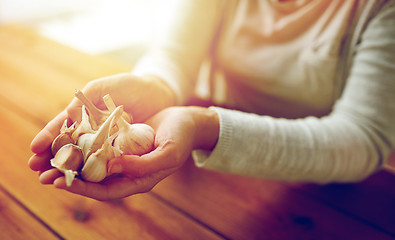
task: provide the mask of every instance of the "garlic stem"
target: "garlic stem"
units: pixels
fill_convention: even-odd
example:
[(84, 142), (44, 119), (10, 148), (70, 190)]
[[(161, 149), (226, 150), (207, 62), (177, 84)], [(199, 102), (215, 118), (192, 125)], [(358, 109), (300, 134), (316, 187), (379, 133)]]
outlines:
[(65, 175), (66, 185), (66, 186), (70, 187), (71, 186), (74, 179), (77, 174), (78, 176), (78, 172), (76, 171), (69, 170), (65, 170), (63, 171)]
[(87, 98), (83, 93), (83, 92), (77, 89), (76, 89), (74, 93), (77, 98), (85, 105), (93, 121), (90, 122), (93, 129), (98, 129), (98, 128), (105, 120), (108, 117), (109, 113), (99, 109), (92, 103), (92, 101)]
[[(116, 106), (110, 94), (105, 94), (107, 95), (103, 96), (103, 100), (108, 110), (111, 112), (115, 110)], [(122, 116), (125, 120), (126, 122), (131, 123), (133, 122), (133, 117), (129, 114), (125, 112), (124, 112)]]
[(103, 100), (105, 104), (109, 111), (111, 111), (115, 110), (116, 106), (113, 100), (109, 94), (108, 94), (104, 96), (103, 95)]

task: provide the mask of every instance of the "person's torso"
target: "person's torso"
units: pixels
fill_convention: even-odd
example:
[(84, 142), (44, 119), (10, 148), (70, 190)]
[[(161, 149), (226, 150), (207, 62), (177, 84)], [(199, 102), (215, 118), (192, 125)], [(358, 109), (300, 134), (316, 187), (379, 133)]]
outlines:
[(301, 117), (307, 115), (322, 115), (330, 111), (334, 101), (334, 85), (336, 68), (344, 34), (347, 30), (348, 25), (356, 0), (292, 0), (286, 1), (276, 0), (244, 1), (240, 0), (229, 4), (228, 12), (224, 16), (224, 20), (215, 59), (212, 88), (213, 98), (217, 103), (242, 110), (268, 115), (290, 117)]

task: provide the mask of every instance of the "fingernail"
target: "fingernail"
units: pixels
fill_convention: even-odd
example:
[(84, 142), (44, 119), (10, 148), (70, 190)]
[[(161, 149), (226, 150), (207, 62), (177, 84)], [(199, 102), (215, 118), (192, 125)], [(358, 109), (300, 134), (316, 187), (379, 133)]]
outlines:
[(115, 164), (111, 166), (109, 170), (110, 173), (121, 173), (122, 171), (122, 166), (119, 164)]

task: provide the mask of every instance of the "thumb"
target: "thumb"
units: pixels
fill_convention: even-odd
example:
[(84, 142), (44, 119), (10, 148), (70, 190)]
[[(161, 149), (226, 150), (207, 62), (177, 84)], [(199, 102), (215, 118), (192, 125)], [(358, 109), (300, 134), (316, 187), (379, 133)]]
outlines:
[(44, 152), (48, 149), (49, 149), (52, 143), (52, 142), (59, 133), (59, 131), (65, 119), (67, 119), (67, 115), (65, 111), (63, 111), (59, 114), (44, 127), (35, 137), (32, 141), (30, 147), (32, 151), (33, 152), (37, 154), (43, 153)]

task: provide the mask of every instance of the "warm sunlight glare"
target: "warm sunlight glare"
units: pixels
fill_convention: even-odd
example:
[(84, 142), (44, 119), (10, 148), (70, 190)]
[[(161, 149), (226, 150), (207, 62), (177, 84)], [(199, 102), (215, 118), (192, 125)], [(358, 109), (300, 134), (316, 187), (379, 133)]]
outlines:
[[(56, 1), (48, 1), (40, 0), (33, 3), (27, 0), (0, 0), (0, 22), (18, 22), (27, 23), (37, 28), (41, 34), (61, 43), (91, 54), (98, 54), (128, 47), (133, 45), (148, 46), (154, 38), (154, 31), (157, 27), (155, 22), (164, 23), (169, 16), (167, 9), (171, 5), (171, 1), (149, 0), (126, 0), (66, 1), (62, 0)], [(24, 5), (24, 9), (19, 7)]]

